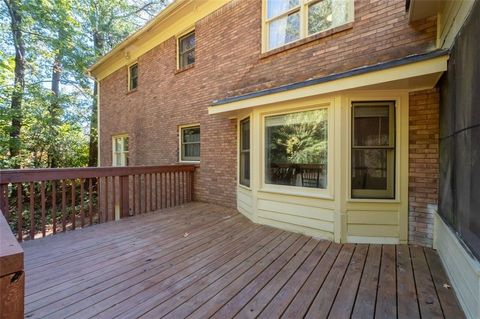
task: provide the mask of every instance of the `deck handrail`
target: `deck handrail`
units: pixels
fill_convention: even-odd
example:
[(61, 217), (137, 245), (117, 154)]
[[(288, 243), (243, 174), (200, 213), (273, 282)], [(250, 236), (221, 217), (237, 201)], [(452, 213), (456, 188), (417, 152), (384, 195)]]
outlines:
[(195, 165), (173, 164), (160, 166), (101, 167), (95, 168), (65, 168), (0, 170), (0, 207), (19, 241), (49, 234), (76, 228), (126, 217), (146, 212), (179, 205), (193, 200), (193, 185)]
[(24, 253), (22, 248), (11, 231), (9, 226), (0, 209), (0, 310), (0, 319), (15, 319), (23, 318), (24, 314), (24, 289), (25, 284), (24, 267)]

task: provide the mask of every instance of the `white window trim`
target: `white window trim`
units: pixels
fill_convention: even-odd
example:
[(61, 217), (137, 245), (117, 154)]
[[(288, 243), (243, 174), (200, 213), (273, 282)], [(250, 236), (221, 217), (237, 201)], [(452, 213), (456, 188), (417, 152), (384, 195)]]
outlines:
[[(237, 186), (245, 189), (250, 190), (252, 189), (252, 159), (253, 161), (252, 154), (252, 145), (253, 141), (252, 132), (252, 124), (253, 126), (252, 117), (250, 113), (249, 115), (243, 116), (238, 118), (237, 129), (237, 137), (238, 135), (237, 144), (237, 164), (238, 162), (237, 169)], [(240, 183), (241, 173), (240, 156), (241, 152), (240, 148), (241, 146), (241, 126), (240, 128), (241, 122), (246, 119), (250, 119), (250, 132), (249, 136), (250, 148), (249, 154), (250, 162), (250, 186), (247, 186)]]
[(193, 64), (183, 67), (180, 66), (180, 41), (182, 38), (190, 33), (195, 32), (195, 46), (194, 50), (196, 51), (197, 47), (197, 43), (196, 32), (195, 26), (192, 26), (187, 29), (176, 35), (176, 65), (177, 71), (182, 70), (191, 66), (195, 65), (196, 59), (196, 54), (195, 57), (195, 61)]
[[(355, 20), (354, 13), (354, 0), (345, 0), (349, 2), (349, 19), (344, 23), (340, 25), (325, 29), (318, 32), (312, 34), (308, 34), (308, 6), (315, 2), (318, 2), (318, 0), (300, 0), (299, 7), (292, 8), (277, 16), (269, 19), (268, 16), (267, 4), (268, 0), (262, 0), (262, 53), (278, 49), (288, 45), (316, 35), (352, 22)], [(300, 38), (296, 40), (286, 43), (278, 47), (274, 48), (269, 48), (269, 31), (268, 26), (271, 21), (275, 20), (280, 17), (296, 11), (300, 11)]]
[(199, 123), (195, 123), (197, 124), (180, 125), (178, 128), (179, 145), (178, 152), (178, 161), (181, 163), (200, 163), (200, 160), (182, 160), (182, 147), (183, 143), (182, 136), (182, 130), (186, 128), (199, 127), (200, 129), (200, 159), (201, 157), (201, 135), (202, 133), (201, 128)]
[[(135, 91), (137, 90), (139, 85), (138, 81), (139, 77), (138, 70), (139, 70), (138, 65), (138, 61), (136, 61), (128, 65), (127, 74), (128, 72), (127, 79), (127, 91), (130, 92)], [(131, 83), (131, 67), (135, 65), (137, 65), (137, 87), (132, 89), (130, 85)]]
[[(283, 194), (308, 197), (313, 197), (325, 199), (333, 199), (334, 197), (333, 190), (334, 192), (334, 150), (333, 146), (334, 140), (334, 99), (329, 99), (327, 100), (318, 101), (312, 104), (306, 105), (300, 107), (290, 108), (269, 112), (265, 112), (260, 115), (261, 135), (260, 149), (261, 155), (261, 160), (259, 173), (261, 174), (261, 186), (259, 190), (261, 192), (279, 193)], [(265, 118), (271, 116), (316, 110), (318, 109), (327, 109), (328, 114), (327, 117), (328, 121), (327, 138), (327, 188), (323, 189), (298, 186), (278, 185), (265, 183), (265, 127)]]
[[(127, 134), (121, 134), (117, 135), (113, 135), (112, 138), (112, 166), (116, 167), (120, 167), (127, 166), (126, 160), (126, 156), (122, 156), (126, 154), (127, 158), (129, 154), (129, 151), (122, 151), (121, 154), (122, 155), (121, 159), (121, 165), (117, 165), (117, 153), (115, 147), (115, 140), (119, 138), (123, 139), (122, 140), (122, 150), (124, 147), (123, 141), (126, 137), (127, 138), (129, 139), (129, 135)], [(130, 148), (130, 140), (129, 141), (129, 150)]]

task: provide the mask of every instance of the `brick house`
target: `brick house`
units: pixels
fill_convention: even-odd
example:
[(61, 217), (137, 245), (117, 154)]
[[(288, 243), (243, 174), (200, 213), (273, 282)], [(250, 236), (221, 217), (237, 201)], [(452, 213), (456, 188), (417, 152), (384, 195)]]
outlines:
[[(478, 261), (480, 233), (461, 233), (454, 222), (438, 207), (443, 175), (440, 152), (442, 132), (442, 109), (453, 109), (440, 99), (450, 97), (448, 81), (454, 47), (463, 45), (460, 30), (474, 24), (480, 4), (469, 1), (339, 0), (310, 1), (304, 0), (216, 0), (208, 1), (176, 0), (143, 28), (128, 38), (95, 64), (90, 71), (99, 83), (99, 166), (124, 165), (156, 165), (183, 162), (196, 163), (195, 199), (236, 208), (254, 222), (341, 242), (370, 243), (410, 243), (437, 247), (449, 272), (466, 313), (474, 317), (480, 313), (478, 307), (480, 286)], [(478, 45), (467, 42), (463, 47), (478, 55)], [(458, 274), (466, 272), (475, 280), (467, 280)], [(452, 262), (451, 249), (459, 262)]]

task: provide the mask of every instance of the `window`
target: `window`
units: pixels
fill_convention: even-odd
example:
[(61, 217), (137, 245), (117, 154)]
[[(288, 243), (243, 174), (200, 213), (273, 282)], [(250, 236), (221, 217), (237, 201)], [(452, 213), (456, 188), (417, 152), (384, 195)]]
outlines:
[(267, 34), (267, 51), (295, 41), (344, 24), (353, 20), (353, 0), (265, 0), (266, 4), (266, 10), (265, 31)]
[(179, 49), (179, 54), (178, 58), (179, 62), (179, 69), (182, 69), (194, 64), (195, 60), (195, 31), (193, 31), (179, 39), (178, 47)]
[(128, 136), (124, 135), (122, 136), (114, 136), (113, 139), (113, 161), (112, 165), (115, 166), (128, 166), (129, 158), (129, 140)]
[(265, 183), (272, 184), (325, 189), (327, 185), (327, 132), (328, 112), (326, 108), (314, 110), (271, 116), (265, 118)]
[(200, 161), (200, 126), (192, 126), (190, 127), (185, 127), (181, 128), (181, 161)]
[(250, 119), (246, 118), (240, 122), (240, 151), (239, 149), (240, 155), (240, 184), (249, 187), (250, 185)]
[(353, 103), (352, 122), (352, 150), (351, 155), (352, 171), (351, 190), (353, 198), (392, 199), (396, 196), (394, 194), (395, 148), (395, 107), (394, 102), (363, 102), (359, 103)]
[(137, 89), (138, 85), (138, 64), (134, 64), (129, 67), (129, 91)]

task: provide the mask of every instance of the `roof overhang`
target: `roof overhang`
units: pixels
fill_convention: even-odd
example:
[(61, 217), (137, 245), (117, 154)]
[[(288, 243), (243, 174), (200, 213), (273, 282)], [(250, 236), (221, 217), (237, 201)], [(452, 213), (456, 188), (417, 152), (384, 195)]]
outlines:
[(443, 72), (447, 70), (448, 51), (434, 51), (426, 54), (416, 55), (371, 66), (364, 67), (324, 77), (291, 84), (216, 101), (208, 109), (209, 114), (234, 113), (245, 109), (305, 98), (349, 90), (405, 90), (412, 91), (433, 88), (437, 83)]
[(90, 67), (88, 71), (89, 75), (100, 81), (117, 70), (134, 62), (142, 55), (174, 36), (178, 35), (195, 25), (195, 23), (223, 6), (232, 0), (199, 1), (193, 0), (175, 0), (164, 9), (154, 18), (143, 27), (128, 37)]
[(407, 0), (407, 6), (409, 22), (416, 21), (425, 18), (436, 15), (441, 11), (445, 4), (446, 0)]

